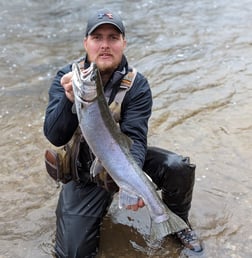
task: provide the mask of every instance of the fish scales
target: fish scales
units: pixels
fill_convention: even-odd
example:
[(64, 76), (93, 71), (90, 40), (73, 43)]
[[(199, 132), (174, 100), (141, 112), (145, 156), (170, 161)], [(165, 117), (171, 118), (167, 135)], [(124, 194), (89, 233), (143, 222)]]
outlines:
[(110, 175), (120, 188), (119, 197), (119, 203), (121, 207), (136, 203), (139, 198), (142, 198), (148, 209), (152, 222), (151, 235), (158, 239), (162, 238), (167, 235), (178, 231), (188, 227), (183, 220), (169, 210), (167, 206), (165, 205), (156, 191), (154, 185), (138, 165), (131, 154), (130, 149), (131, 140), (125, 135), (120, 130), (113, 118), (110, 112), (103, 90), (101, 78), (98, 69), (94, 63), (91, 63), (90, 67), (82, 73), (79, 68), (78, 64), (73, 63), (73, 88), (75, 99), (75, 105), (80, 127), (84, 137), (93, 153), (96, 157), (96, 164), (100, 164)]

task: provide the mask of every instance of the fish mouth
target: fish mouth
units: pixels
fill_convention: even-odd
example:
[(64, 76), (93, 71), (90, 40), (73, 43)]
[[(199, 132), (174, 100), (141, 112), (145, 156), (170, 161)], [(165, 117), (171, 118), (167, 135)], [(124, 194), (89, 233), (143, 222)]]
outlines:
[(93, 61), (88, 68), (81, 73), (80, 72), (80, 77), (82, 81), (84, 81), (88, 79), (89, 77), (90, 79), (90, 81), (95, 81), (96, 79), (96, 75), (97, 67), (95, 63)]

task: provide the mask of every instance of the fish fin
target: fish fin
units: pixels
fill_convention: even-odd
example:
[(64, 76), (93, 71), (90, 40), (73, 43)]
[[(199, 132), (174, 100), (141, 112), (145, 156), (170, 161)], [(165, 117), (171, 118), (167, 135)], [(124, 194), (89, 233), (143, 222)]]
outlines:
[(119, 192), (119, 207), (122, 208), (127, 207), (129, 205), (133, 205), (137, 204), (137, 203), (139, 199), (139, 197), (132, 193), (130, 193), (127, 191), (123, 189), (120, 189)]
[(184, 229), (188, 228), (188, 226), (183, 219), (182, 219), (174, 213), (168, 209), (167, 208), (168, 214), (168, 219), (160, 222), (156, 222), (152, 220), (151, 221), (151, 227), (150, 238), (153, 239), (162, 239), (166, 236), (180, 231)]
[(98, 159), (99, 158), (95, 158), (95, 159), (92, 163), (90, 170), (90, 174), (94, 177), (99, 174), (103, 172), (104, 170), (104, 169), (101, 163)]

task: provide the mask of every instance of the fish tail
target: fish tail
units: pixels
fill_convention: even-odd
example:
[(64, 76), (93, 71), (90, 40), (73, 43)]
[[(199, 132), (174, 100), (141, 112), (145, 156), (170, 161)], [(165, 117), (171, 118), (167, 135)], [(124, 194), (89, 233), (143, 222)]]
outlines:
[(151, 239), (162, 239), (166, 236), (177, 232), (182, 230), (188, 228), (188, 226), (180, 217), (173, 213), (174, 212), (169, 211), (169, 217), (168, 219), (157, 223), (152, 220), (151, 223), (151, 231), (150, 233)]

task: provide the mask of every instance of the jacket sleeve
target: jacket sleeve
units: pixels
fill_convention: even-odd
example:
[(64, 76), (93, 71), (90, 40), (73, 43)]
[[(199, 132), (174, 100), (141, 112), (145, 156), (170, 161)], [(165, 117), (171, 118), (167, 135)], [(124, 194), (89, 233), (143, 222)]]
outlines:
[(147, 149), (148, 121), (151, 115), (152, 105), (152, 95), (148, 81), (145, 77), (138, 73), (134, 82), (131, 88), (127, 93), (122, 103), (121, 116), (120, 127), (122, 132), (128, 136), (133, 140), (133, 144), (131, 148), (131, 152), (137, 163), (142, 169), (144, 162)]
[(71, 65), (68, 65), (63, 68), (59, 70), (53, 81), (49, 90), (49, 102), (46, 111), (45, 115), (44, 128), (44, 133), (46, 137), (53, 145), (57, 146), (61, 146), (65, 144), (70, 140), (78, 125), (77, 115), (72, 113), (72, 109), (73, 103), (66, 97), (64, 89), (60, 82), (62, 76), (67, 73), (71, 71)]

